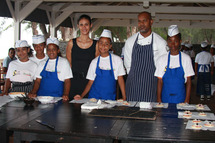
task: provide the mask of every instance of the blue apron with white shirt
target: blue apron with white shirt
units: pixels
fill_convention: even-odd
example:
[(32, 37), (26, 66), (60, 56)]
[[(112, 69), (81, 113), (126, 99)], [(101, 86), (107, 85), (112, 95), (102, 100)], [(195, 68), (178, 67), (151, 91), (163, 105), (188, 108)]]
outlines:
[(59, 57), (57, 57), (56, 60), (55, 66), (55, 70), (54, 72), (46, 71), (46, 67), (49, 61), (49, 59), (47, 60), (43, 69), (40, 75), (42, 76), (42, 79), (41, 80), (39, 89), (37, 93), (38, 96), (49, 96), (58, 97), (62, 97), (63, 93), (64, 86), (64, 82), (59, 80), (58, 78), (57, 71), (57, 66)]
[(208, 64), (204, 65), (202, 64), (198, 64), (198, 72), (197, 87), (197, 95), (207, 95), (207, 96), (211, 95), (211, 80), (210, 65)]
[(107, 100), (115, 100), (116, 98), (116, 81), (114, 77), (114, 73), (113, 68), (111, 54), (109, 54), (111, 70), (104, 70), (99, 68), (100, 56), (98, 58), (96, 70), (96, 77), (91, 88), (90, 93), (89, 91), (89, 96), (88, 98), (104, 99)]
[(162, 79), (163, 80), (162, 97), (162, 102), (165, 103), (181, 103), (185, 101), (186, 93), (185, 84), (184, 71), (182, 66), (181, 57), (181, 52), (179, 52), (179, 59), (180, 67), (171, 69), (169, 68), (170, 62), (170, 53), (169, 51), (168, 60), (166, 71)]

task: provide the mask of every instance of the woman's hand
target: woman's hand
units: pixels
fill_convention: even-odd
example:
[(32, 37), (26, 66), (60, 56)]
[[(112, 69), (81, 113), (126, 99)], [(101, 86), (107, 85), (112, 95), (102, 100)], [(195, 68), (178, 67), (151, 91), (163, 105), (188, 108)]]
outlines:
[(77, 100), (81, 100), (83, 98), (79, 95), (77, 95), (73, 97), (75, 98), (73, 99)]

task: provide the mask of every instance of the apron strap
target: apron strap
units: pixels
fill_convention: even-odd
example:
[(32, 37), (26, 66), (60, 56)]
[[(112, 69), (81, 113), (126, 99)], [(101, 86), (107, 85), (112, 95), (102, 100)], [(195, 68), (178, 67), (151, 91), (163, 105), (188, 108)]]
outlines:
[(180, 67), (182, 67), (182, 63), (181, 52), (179, 50), (179, 59)]
[(112, 62), (112, 57), (110, 53), (109, 54), (110, 62), (111, 70), (114, 76), (114, 74)]
[(169, 69), (170, 59), (170, 53), (169, 51), (168, 58), (167, 65), (167, 69)]

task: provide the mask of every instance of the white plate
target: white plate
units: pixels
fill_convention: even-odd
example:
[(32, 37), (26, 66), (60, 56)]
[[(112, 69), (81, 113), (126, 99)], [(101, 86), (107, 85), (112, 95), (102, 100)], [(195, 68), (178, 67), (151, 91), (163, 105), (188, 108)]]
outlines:
[(54, 97), (50, 96), (37, 96), (37, 98), (42, 104), (51, 103), (54, 99)]
[(8, 94), (11, 98), (16, 99), (19, 97), (21, 97), (25, 96), (25, 93), (23, 92), (11, 92)]

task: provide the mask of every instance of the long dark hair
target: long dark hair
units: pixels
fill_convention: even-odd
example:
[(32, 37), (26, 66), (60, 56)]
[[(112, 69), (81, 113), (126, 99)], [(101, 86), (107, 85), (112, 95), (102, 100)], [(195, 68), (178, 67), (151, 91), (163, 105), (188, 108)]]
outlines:
[(91, 22), (91, 17), (88, 15), (84, 14), (80, 16), (77, 22), (77, 24), (79, 24), (80, 20), (85, 19), (87, 19), (89, 22), (91, 26), (92, 20)]

